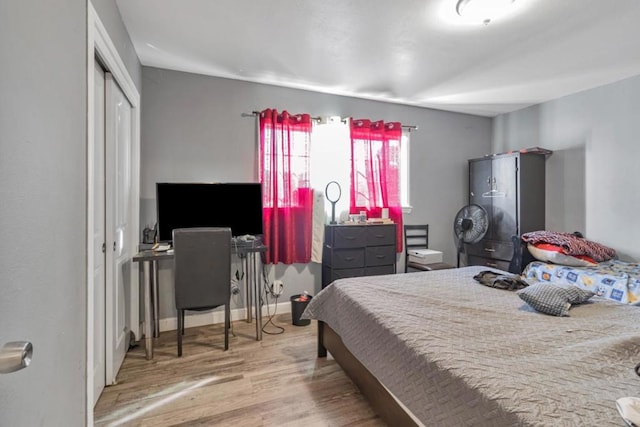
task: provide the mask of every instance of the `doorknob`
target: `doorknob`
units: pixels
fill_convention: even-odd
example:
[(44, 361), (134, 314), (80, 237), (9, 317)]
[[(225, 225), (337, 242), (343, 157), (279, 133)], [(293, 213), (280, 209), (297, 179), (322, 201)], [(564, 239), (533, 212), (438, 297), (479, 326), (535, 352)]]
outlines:
[(5, 374), (17, 371), (27, 367), (31, 361), (33, 350), (33, 345), (29, 342), (22, 341), (18, 342), (12, 342), (6, 343), (0, 351), (0, 373)]

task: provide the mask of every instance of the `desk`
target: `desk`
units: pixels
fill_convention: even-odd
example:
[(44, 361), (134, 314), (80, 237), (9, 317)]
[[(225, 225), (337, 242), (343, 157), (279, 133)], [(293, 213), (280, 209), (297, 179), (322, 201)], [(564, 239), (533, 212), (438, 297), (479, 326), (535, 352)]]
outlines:
[[(145, 351), (147, 360), (153, 359), (153, 338), (159, 337), (159, 317), (158, 272), (158, 260), (173, 259), (173, 253), (146, 250), (138, 253), (132, 258), (133, 262), (140, 262), (143, 268), (144, 310), (144, 319), (143, 332), (145, 343)], [(262, 306), (260, 296), (260, 282), (256, 266), (256, 254), (267, 251), (267, 246), (260, 244), (244, 244), (240, 245), (232, 244), (232, 252), (244, 260), (246, 277), (244, 284), (246, 299), (247, 322), (252, 323), (252, 305), (255, 305), (256, 329), (256, 340), (260, 341), (262, 337)]]

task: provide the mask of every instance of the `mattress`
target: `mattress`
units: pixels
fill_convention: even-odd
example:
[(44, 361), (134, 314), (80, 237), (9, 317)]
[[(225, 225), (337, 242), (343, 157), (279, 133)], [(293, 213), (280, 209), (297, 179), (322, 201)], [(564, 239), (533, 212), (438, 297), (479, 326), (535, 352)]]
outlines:
[(640, 395), (640, 378), (635, 375), (634, 368), (640, 357), (640, 327), (638, 307), (620, 304), (595, 296), (590, 302), (571, 308), (570, 317), (549, 316), (534, 311), (513, 292), (483, 286), (473, 281), (473, 275), (488, 268), (478, 266), (428, 272), (339, 279), (312, 298), (302, 317), (324, 321), (340, 335), (346, 347), (425, 425), (452, 426), (494, 426), (623, 425), (615, 407), (616, 398)]

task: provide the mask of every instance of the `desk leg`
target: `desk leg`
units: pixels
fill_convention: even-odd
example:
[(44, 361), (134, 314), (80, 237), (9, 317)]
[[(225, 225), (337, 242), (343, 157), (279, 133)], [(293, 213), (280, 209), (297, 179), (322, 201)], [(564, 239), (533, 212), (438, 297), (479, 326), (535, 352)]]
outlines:
[(244, 282), (245, 286), (246, 304), (246, 322), (251, 324), (252, 320), (252, 294), (253, 292), (251, 278), (251, 273), (249, 259), (250, 261), (250, 255), (247, 254), (243, 255), (243, 259), (245, 275)]
[(255, 294), (255, 306), (256, 328), (256, 340), (261, 341), (262, 339), (262, 331), (261, 290), (260, 281), (257, 273), (255, 252), (250, 254), (251, 261), (252, 273), (251, 277), (254, 290)]
[(152, 306), (151, 299), (151, 271), (150, 261), (143, 261), (144, 300), (144, 326), (143, 330), (145, 343), (145, 352), (147, 360), (151, 360), (153, 356), (152, 318), (151, 313)]
[(158, 263), (155, 259), (152, 263), (152, 275), (151, 290), (153, 305), (152, 309), (153, 311), (153, 337), (158, 339), (159, 335), (159, 296), (158, 294), (159, 290), (158, 267)]

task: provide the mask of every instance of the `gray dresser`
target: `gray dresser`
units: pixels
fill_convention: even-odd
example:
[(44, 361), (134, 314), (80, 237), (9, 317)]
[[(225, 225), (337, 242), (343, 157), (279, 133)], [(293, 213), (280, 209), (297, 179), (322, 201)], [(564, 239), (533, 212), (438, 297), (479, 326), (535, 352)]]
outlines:
[(508, 271), (513, 249), (512, 236), (532, 231), (545, 229), (545, 155), (536, 153), (516, 153), (495, 155), (469, 160), (469, 203), (481, 205), (487, 211), (489, 219), (489, 228), (484, 238), (478, 243), (471, 245), (465, 245), (468, 265), (483, 265)]
[(325, 225), (325, 240), (323, 248), (322, 275), (322, 289), (337, 279), (349, 277), (391, 274), (396, 273), (396, 224), (382, 224), (380, 225)]

